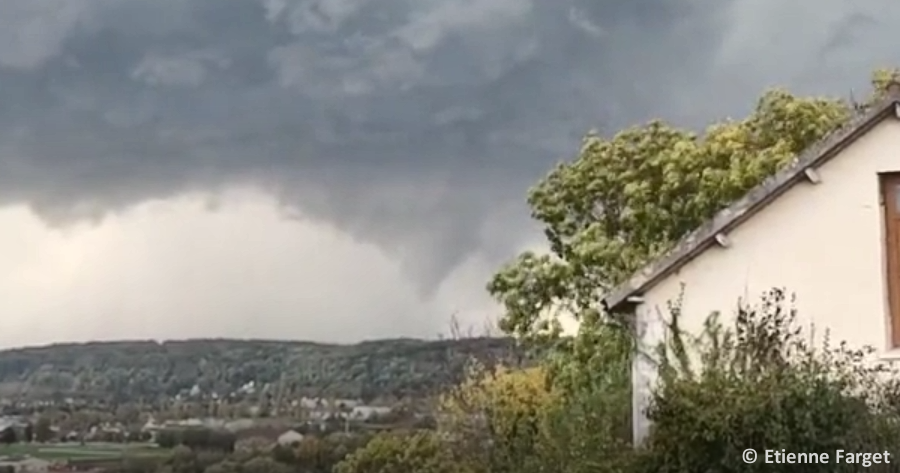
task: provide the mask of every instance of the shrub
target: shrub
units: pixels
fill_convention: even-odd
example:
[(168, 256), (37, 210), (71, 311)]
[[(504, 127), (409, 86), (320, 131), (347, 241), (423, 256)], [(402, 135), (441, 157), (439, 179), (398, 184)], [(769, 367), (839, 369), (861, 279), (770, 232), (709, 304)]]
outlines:
[(161, 430), (157, 432), (155, 437), (155, 441), (158, 446), (162, 448), (173, 448), (178, 445), (180, 440), (178, 436), (176, 431), (169, 429), (165, 430)]
[(377, 434), (369, 443), (349, 455), (335, 466), (333, 472), (338, 473), (460, 473), (464, 471), (461, 466), (453, 461), (439, 435), (433, 431), (424, 430), (408, 432), (386, 432)]
[(540, 367), (513, 369), (499, 365), (491, 369), (474, 366), (467, 379), (442, 397), (437, 410), (439, 431), (443, 434), (448, 448), (454, 453), (456, 462), (460, 464), (470, 463), (480, 471), (500, 472), (507, 471), (527, 472), (541, 464), (557, 461), (555, 445), (548, 441), (548, 423), (550, 415), (557, 408), (560, 395), (549, 385), (545, 370)]
[(172, 448), (179, 445), (183, 445), (192, 449), (213, 450), (227, 452), (232, 452), (236, 441), (236, 437), (232, 432), (214, 429), (198, 428), (186, 428), (182, 429), (168, 429), (157, 432), (156, 439), (157, 445), (163, 448)]
[[(795, 309), (787, 303), (784, 290), (771, 290), (755, 305), (740, 304), (733, 326), (726, 329), (715, 314), (708, 319), (703, 334), (692, 340), (677, 328), (681, 304), (671, 306), (670, 339), (659, 351), (659, 380), (647, 415), (654, 425), (641, 452), (641, 470), (657, 473), (727, 472), (837, 472), (858, 470), (861, 465), (835, 463), (835, 452), (839, 449), (849, 452), (900, 452), (900, 417), (896, 408), (896, 372), (888, 365), (873, 361), (871, 347), (855, 350), (842, 343), (833, 348), (826, 333), (819, 348), (815, 348), (807, 333), (797, 325)], [(829, 454), (829, 464), (774, 464), (764, 462), (766, 449)], [(755, 463), (744, 463), (742, 453), (747, 448), (754, 448), (759, 456)]]

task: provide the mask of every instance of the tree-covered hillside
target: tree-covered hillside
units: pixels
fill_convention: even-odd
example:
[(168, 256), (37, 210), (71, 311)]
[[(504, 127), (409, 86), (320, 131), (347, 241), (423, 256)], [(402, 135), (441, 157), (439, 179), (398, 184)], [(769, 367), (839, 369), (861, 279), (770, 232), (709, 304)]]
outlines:
[(431, 341), (404, 339), (370, 341), (352, 345), (323, 344), (307, 342), (215, 339), (157, 342), (153, 341), (98, 342), (79, 344), (61, 344), (0, 351), (0, 397), (96, 397), (112, 400), (153, 400), (191, 390), (196, 385), (205, 394), (230, 395), (251, 381), (259, 389), (270, 383), (269, 392), (292, 395), (325, 396), (368, 399), (428, 395), (460, 380), (469, 361), (476, 359), (490, 364), (502, 360), (518, 363), (519, 355), (511, 340), (496, 338), (469, 338), (465, 339)]

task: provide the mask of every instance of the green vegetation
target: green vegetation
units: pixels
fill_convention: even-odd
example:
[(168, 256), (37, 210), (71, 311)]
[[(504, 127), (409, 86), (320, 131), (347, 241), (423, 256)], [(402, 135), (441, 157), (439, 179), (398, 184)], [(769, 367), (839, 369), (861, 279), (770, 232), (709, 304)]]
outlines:
[(224, 340), (193, 340), (158, 343), (149, 341), (64, 344), (0, 351), (0, 397), (56, 398), (89, 396), (115, 401), (155, 400), (189, 390), (196, 384), (203, 392), (228, 395), (252, 380), (259, 386), (265, 383), (280, 383), (291, 396), (305, 396), (373, 399), (383, 397), (421, 397), (433, 394), (460, 381), (466, 364), (472, 357), (486, 362), (509, 361), (518, 355), (509, 339), (487, 338), (471, 338), (458, 340), (430, 341), (405, 339), (372, 341), (353, 345), (335, 345), (299, 342)]
[(435, 433), (428, 431), (418, 431), (416, 432), (390, 433), (377, 436), (367, 443), (365, 447), (357, 450), (335, 465), (334, 473), (355, 473), (359, 472), (378, 473), (412, 472), (421, 473), (454, 473), (458, 470), (452, 457), (442, 441)]
[[(786, 301), (787, 293), (777, 288), (763, 295), (758, 305), (740, 305), (733, 323), (723, 326), (716, 315), (710, 317), (700, 338), (692, 342), (675, 330), (668, 355), (661, 358), (661, 384), (656, 391), (648, 414), (655, 426), (639, 455), (640, 466), (647, 471), (674, 473), (707, 471), (699, 465), (715, 464), (721, 472), (806, 471), (837, 473), (858, 471), (872, 466), (837, 461), (835, 452), (891, 452), (892, 456), (900, 453), (899, 371), (889, 364), (875, 362), (872, 348), (855, 349), (842, 343), (832, 345), (827, 336), (821, 345), (813, 345), (807, 332), (796, 323), (797, 314)], [(745, 448), (783, 449), (787, 452), (829, 453), (829, 464), (798, 465), (785, 463), (769, 465), (762, 460), (748, 466), (741, 456)], [(679, 317), (677, 306), (672, 316)], [(895, 455), (889, 462), (896, 463), (898, 459)]]

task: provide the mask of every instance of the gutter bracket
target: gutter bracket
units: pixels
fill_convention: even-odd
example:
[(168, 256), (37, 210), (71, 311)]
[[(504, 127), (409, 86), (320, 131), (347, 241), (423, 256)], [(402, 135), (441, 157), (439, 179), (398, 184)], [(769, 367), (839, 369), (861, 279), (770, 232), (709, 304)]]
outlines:
[(820, 184), (822, 180), (818, 172), (814, 168), (810, 167), (804, 170), (804, 174), (808, 181), (813, 184)]
[(729, 238), (723, 233), (717, 233), (715, 236), (715, 240), (717, 244), (721, 247), (725, 248), (729, 248), (731, 246), (731, 242)]

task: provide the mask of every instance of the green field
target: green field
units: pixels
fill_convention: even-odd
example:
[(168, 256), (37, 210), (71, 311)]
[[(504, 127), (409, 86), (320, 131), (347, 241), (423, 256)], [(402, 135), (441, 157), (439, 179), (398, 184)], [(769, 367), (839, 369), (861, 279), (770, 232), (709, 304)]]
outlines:
[(0, 457), (7, 456), (26, 456), (47, 460), (90, 460), (95, 459), (99, 460), (119, 458), (126, 456), (154, 456), (164, 454), (168, 451), (151, 444), (88, 443), (84, 445), (77, 443), (35, 444), (18, 443), (10, 445), (0, 445)]

